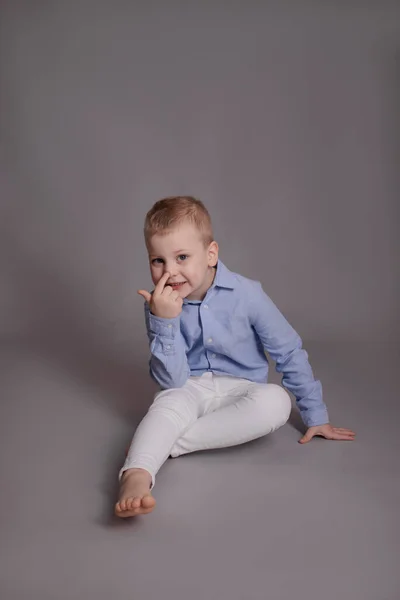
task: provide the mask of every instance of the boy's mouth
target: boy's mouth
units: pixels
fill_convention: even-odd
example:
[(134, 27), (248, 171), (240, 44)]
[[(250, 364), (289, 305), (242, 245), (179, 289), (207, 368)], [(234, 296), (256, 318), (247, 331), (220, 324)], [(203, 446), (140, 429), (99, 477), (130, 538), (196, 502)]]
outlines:
[(178, 289), (187, 282), (185, 282), (185, 281), (183, 282), (172, 283), (166, 284), (170, 286), (175, 290)]

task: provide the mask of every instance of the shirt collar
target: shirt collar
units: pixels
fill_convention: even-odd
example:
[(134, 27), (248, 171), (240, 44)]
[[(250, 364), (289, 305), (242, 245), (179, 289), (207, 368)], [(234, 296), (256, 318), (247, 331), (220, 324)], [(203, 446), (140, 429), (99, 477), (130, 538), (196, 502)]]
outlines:
[(236, 279), (233, 273), (219, 260), (217, 266), (217, 270), (216, 275), (214, 279), (213, 286), (225, 288), (230, 289), (234, 289), (236, 284)]

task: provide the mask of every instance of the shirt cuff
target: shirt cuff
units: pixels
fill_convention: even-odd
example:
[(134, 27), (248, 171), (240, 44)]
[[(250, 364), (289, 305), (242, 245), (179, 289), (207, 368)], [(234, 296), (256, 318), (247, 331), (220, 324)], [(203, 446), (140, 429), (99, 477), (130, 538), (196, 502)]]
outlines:
[(172, 340), (180, 330), (180, 316), (173, 318), (165, 318), (159, 317), (149, 313), (149, 328), (152, 333)]
[(310, 410), (301, 412), (301, 416), (304, 423), (307, 427), (317, 426), (327, 424), (329, 423), (329, 417), (328, 413), (326, 409), (319, 409), (311, 411)]

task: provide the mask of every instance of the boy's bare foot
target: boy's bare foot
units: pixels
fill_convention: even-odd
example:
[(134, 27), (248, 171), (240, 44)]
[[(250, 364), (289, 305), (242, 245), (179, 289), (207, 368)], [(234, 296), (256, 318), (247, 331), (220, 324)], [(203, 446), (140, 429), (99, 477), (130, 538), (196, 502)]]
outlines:
[(135, 516), (142, 514), (148, 514), (154, 509), (156, 502), (150, 492), (151, 480), (151, 476), (146, 470), (133, 468), (125, 471), (121, 479), (121, 483), (119, 499), (115, 506), (115, 512), (116, 516), (123, 518)]

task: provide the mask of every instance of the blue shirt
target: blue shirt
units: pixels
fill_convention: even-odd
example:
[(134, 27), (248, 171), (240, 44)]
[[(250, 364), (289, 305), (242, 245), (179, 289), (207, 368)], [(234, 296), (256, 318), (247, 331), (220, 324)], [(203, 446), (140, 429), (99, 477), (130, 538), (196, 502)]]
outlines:
[(145, 317), (150, 346), (150, 375), (163, 389), (182, 387), (190, 376), (199, 376), (208, 371), (221, 375), (230, 375), (261, 383), (267, 383), (269, 366), (265, 351), (275, 360), (277, 372), (282, 373), (282, 383), (294, 396), (303, 421), (307, 427), (329, 423), (327, 408), (323, 402), (321, 382), (315, 379), (300, 337), (263, 290), (260, 283), (230, 271), (222, 262), (218, 261), (216, 273), (213, 283), (202, 301), (191, 301), (184, 298), (181, 315), (171, 319), (158, 317), (150, 313), (149, 306), (145, 302)]

